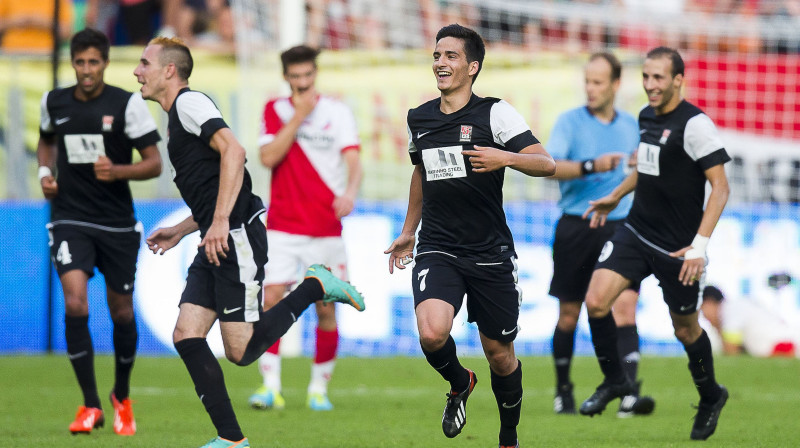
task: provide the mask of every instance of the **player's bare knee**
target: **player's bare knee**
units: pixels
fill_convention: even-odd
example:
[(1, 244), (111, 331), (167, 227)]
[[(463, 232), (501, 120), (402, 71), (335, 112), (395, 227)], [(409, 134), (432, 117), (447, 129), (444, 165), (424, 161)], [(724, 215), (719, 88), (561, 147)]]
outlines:
[(518, 362), (516, 357), (512, 351), (504, 350), (495, 350), (497, 351), (486, 352), (486, 357), (492, 371), (501, 376), (506, 376), (512, 373), (516, 369)]
[(88, 303), (85, 297), (80, 294), (73, 294), (65, 291), (64, 304), (65, 302), (65, 311), (66, 315), (73, 316), (81, 316), (88, 315)]
[(569, 332), (575, 330), (577, 326), (578, 316), (570, 313), (564, 313), (562, 312), (559, 316), (557, 326), (561, 331)]
[(245, 350), (244, 348), (232, 347), (229, 346), (225, 348), (225, 353), (226, 357), (229, 361), (233, 363), (242, 366), (241, 362), (244, 356)]
[(428, 351), (434, 351), (439, 349), (444, 346), (449, 336), (449, 333), (434, 330), (428, 327), (429, 328), (420, 329), (420, 336), (419, 336), (421, 347)]
[(589, 317), (594, 318), (600, 318), (606, 316), (611, 310), (611, 302), (601, 296), (590, 292), (587, 294), (585, 303)]

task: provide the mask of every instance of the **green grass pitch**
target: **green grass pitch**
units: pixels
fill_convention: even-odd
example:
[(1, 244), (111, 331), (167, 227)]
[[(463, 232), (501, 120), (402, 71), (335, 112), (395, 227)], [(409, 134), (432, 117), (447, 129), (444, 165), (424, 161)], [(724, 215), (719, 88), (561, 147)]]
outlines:
[[(247, 408), (247, 398), (260, 381), (256, 366), (241, 368), (222, 360), (229, 391), (244, 433), (256, 447), (497, 447), (498, 418), (485, 359), (465, 358), (462, 363), (476, 370), (480, 381), (468, 405), (468, 424), (457, 439), (447, 439), (441, 432), (440, 422), (447, 386), (422, 358), (340, 358), (329, 392), (335, 411), (319, 414), (304, 408), (310, 361), (306, 358), (285, 359), (283, 365), (284, 395), (288, 404), (284, 411), (258, 411)], [(553, 368), (550, 357), (523, 357), (525, 393), (519, 435), (523, 447), (699, 447), (800, 447), (800, 359), (755, 359), (748, 357), (723, 357), (715, 360), (719, 380), (729, 388), (731, 395), (716, 432), (707, 442), (693, 442), (688, 439), (697, 398), (683, 357), (645, 357), (641, 364), (641, 376), (644, 380), (643, 393), (654, 396), (657, 403), (653, 416), (618, 420), (614, 401), (601, 417), (559, 416), (552, 413)], [(196, 395), (179, 358), (138, 357), (132, 379), (132, 396), (139, 434), (129, 438), (116, 436), (111, 429), (110, 406), (103, 397), (107, 418), (106, 426), (88, 435), (71, 436), (67, 429), (81, 396), (66, 356), (0, 356), (0, 447), (198, 447), (216, 434)], [(593, 357), (578, 357), (573, 369), (577, 401), (587, 398), (600, 380), (599, 369)], [(109, 355), (96, 358), (100, 396), (105, 396), (111, 387), (113, 364)]]

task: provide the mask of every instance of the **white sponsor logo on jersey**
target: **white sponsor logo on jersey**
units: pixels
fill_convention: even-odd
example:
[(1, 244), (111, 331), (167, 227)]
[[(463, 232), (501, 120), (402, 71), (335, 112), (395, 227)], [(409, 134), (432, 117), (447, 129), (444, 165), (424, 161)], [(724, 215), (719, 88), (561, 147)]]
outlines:
[(461, 154), (462, 146), (449, 146), (451, 147), (430, 148), (422, 150), (422, 156), (427, 175), (426, 179), (429, 181), (466, 177), (467, 173), (463, 155)]

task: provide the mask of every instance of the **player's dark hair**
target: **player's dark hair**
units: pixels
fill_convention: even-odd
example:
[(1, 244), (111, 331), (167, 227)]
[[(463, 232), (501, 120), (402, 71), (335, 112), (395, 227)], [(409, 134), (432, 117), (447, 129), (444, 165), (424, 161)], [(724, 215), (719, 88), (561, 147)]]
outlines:
[(611, 68), (611, 82), (615, 81), (621, 78), (622, 65), (617, 57), (613, 53), (605, 51), (601, 51), (592, 54), (589, 59), (590, 62), (599, 59), (603, 59), (608, 62)]
[(721, 302), (724, 300), (724, 296), (720, 290), (716, 286), (708, 285), (703, 289), (702, 296), (704, 300), (712, 300), (716, 302)]
[(285, 50), (280, 56), (284, 74), (286, 74), (289, 66), (294, 64), (301, 63), (312, 62), (316, 69), (316, 59), (320, 53), (320, 50), (306, 45), (299, 45)]
[(684, 75), (685, 65), (683, 60), (677, 50), (668, 47), (660, 46), (649, 51), (646, 56), (647, 59), (656, 59), (662, 57), (668, 57), (672, 63), (672, 78), (679, 74)]
[(193, 59), (189, 49), (183, 41), (176, 37), (166, 38), (168, 37), (156, 37), (149, 42), (148, 45), (160, 45), (162, 49), (159, 56), (159, 63), (163, 66), (171, 63), (175, 65), (178, 77), (187, 82), (193, 70)]
[(90, 48), (96, 48), (100, 53), (104, 61), (109, 61), (109, 51), (110, 45), (109, 40), (105, 34), (93, 28), (85, 28), (75, 34), (71, 40), (70, 47), (71, 60), (77, 53), (82, 52)]
[(476, 61), (479, 63), (478, 70), (472, 78), (473, 85), (482, 68), (485, 55), (485, 45), (483, 40), (477, 32), (469, 28), (456, 24), (450, 24), (440, 29), (437, 34), (435, 40), (437, 42), (443, 38), (448, 37), (452, 37), (460, 39), (464, 42), (464, 46), (466, 58), (469, 63)]

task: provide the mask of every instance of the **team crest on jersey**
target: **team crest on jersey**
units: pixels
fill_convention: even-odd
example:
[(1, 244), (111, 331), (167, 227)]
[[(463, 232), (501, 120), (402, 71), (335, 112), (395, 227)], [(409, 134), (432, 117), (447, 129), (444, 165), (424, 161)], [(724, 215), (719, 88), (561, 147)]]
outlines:
[(671, 130), (667, 129), (664, 129), (664, 130), (661, 137), (659, 141), (660, 144), (666, 144), (667, 140), (671, 133)]
[(471, 141), (473, 126), (469, 125), (461, 125), (460, 128), (460, 142), (471, 142)]
[(110, 115), (104, 115), (102, 118), (102, 131), (105, 132), (111, 132), (113, 126), (114, 116)]

